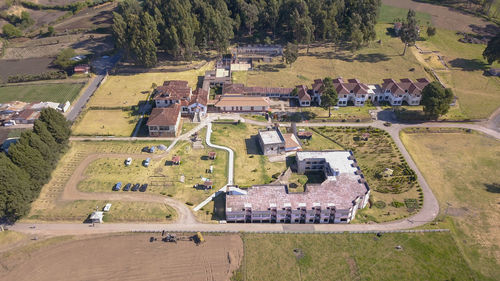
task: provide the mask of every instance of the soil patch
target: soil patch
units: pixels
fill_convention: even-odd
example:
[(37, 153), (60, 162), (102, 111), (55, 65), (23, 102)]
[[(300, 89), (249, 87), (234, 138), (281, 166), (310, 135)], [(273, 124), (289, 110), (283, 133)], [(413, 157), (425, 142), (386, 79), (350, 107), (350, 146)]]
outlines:
[[(229, 280), (232, 272), (238, 268), (243, 255), (243, 247), (241, 238), (237, 235), (205, 236), (206, 242), (198, 246), (191, 241), (180, 241), (176, 243), (170, 243), (160, 242), (161, 234), (130, 234), (106, 236), (79, 240), (72, 240), (59, 243), (55, 243), (32, 252), (18, 251), (13, 255), (2, 259), (2, 267), (0, 267), (0, 280), (33, 280), (35, 275), (37, 280), (183, 280)], [(157, 241), (150, 242), (150, 236), (157, 237)]]
[(54, 58), (46, 57), (42, 57), (40, 58), (30, 58), (22, 60), (0, 60), (0, 82), (2, 81), (7, 82), (8, 76), (18, 74), (35, 74), (42, 73), (48, 71), (55, 71), (59, 69), (49, 67)]

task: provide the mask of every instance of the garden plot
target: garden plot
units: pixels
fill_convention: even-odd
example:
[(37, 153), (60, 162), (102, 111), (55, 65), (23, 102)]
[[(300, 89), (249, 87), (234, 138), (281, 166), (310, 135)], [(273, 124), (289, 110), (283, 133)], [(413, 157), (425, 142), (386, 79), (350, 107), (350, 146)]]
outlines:
[[(423, 203), (423, 194), (416, 180), (416, 176), (414, 172), (407, 164), (403, 157), (390, 137), (387, 133), (381, 130), (373, 128), (333, 127), (320, 127), (314, 130), (346, 150), (352, 150), (372, 192), (370, 198), (370, 207), (359, 211), (356, 219), (361, 222), (368, 221), (383, 222), (406, 217), (417, 211)], [(418, 202), (415, 207), (415, 200)]]

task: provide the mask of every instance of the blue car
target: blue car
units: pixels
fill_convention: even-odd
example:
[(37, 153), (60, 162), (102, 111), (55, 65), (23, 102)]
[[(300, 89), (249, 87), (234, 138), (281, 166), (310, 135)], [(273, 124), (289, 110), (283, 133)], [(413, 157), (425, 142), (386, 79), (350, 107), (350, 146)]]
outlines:
[(122, 184), (123, 183), (119, 182), (118, 183), (117, 182), (113, 188), (113, 191), (119, 191), (121, 188)]
[(151, 159), (152, 158), (148, 158), (144, 160), (143, 165), (146, 167), (148, 167), (150, 163)]
[(131, 185), (133, 184), (129, 183), (125, 185), (123, 189), (123, 191), (129, 191), (131, 187)]
[(153, 146), (149, 149), (149, 153), (154, 153), (156, 149), (156, 148), (157, 147)]

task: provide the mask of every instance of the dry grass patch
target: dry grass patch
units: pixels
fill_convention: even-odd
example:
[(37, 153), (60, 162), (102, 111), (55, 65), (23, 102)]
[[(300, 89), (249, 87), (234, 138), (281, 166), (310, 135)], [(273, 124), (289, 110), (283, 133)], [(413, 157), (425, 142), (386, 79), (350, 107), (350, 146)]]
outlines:
[(493, 279), (500, 276), (499, 264), (500, 258), (500, 207), (498, 203), (500, 199), (500, 176), (498, 172), (500, 168), (500, 142), (494, 139), (475, 132), (466, 133), (461, 130), (456, 130), (446, 133), (446, 129), (439, 129), (427, 130), (423, 128), (401, 133), (402, 140), (427, 181), (431, 187), (441, 206), (440, 214), (449, 216), (450, 222), (439, 227), (451, 227), (460, 250), (464, 253), (468, 263), (476, 270)]
[(85, 112), (83, 118), (76, 123), (73, 127), (73, 134), (76, 135), (105, 136), (131, 136), (136, 126), (139, 116), (133, 115), (132, 111), (117, 109), (115, 110), (89, 110)]
[(159, 86), (162, 85), (165, 80), (186, 80), (193, 89), (196, 88), (198, 81), (198, 76), (204, 76), (206, 70), (209, 70), (213, 68), (213, 64), (211, 61), (199, 69), (180, 72), (154, 73), (145, 73), (125, 75), (126, 74), (110, 75), (107, 79), (107, 81), (100, 86), (90, 101), (89, 106), (113, 107), (120, 106), (131, 106), (136, 105), (140, 102), (146, 100), (148, 96), (153, 90), (152, 85), (154, 83)]

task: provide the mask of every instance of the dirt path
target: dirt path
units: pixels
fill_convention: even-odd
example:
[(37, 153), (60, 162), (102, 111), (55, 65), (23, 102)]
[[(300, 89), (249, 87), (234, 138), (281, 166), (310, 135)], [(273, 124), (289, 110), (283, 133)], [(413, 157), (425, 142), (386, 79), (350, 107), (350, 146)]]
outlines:
[[(495, 29), (495, 25), (481, 18), (466, 14), (457, 10), (442, 6), (416, 2), (411, 0), (382, 0), (383, 4), (401, 8), (410, 9), (410, 8), (420, 12), (429, 13), (432, 17), (432, 22), (436, 27), (470, 33), (485, 33), (486, 27)], [(426, 24), (425, 22), (420, 24)]]

